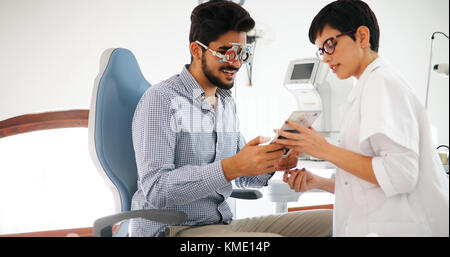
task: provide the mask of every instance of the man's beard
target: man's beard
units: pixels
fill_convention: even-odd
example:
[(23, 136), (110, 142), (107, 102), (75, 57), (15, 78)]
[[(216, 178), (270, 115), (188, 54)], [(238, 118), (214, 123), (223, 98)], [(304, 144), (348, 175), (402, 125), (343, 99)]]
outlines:
[[(231, 83), (227, 84), (228, 83), (223, 83), (218, 77), (213, 75), (211, 71), (207, 68), (205, 54), (205, 52), (203, 52), (202, 57), (202, 70), (205, 75), (210, 82), (211, 83), (219, 88), (227, 90), (230, 90), (234, 85), (234, 79)], [(239, 70), (238, 69), (230, 67), (229, 67), (225, 69), (235, 70)], [(226, 68), (221, 68), (220, 71), (224, 69)]]

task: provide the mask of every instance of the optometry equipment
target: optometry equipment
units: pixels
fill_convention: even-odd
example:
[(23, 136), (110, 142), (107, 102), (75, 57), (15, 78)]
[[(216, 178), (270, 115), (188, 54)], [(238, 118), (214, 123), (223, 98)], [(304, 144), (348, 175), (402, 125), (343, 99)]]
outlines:
[[(251, 47), (252, 47), (250, 44), (230, 43), (233, 46), (225, 52), (225, 54), (220, 53), (211, 49), (202, 43), (198, 41), (194, 41), (198, 44), (207, 50), (208, 50), (215, 56), (221, 59), (218, 61), (221, 63), (225, 62), (229, 63), (233, 63), (239, 59), (242, 63), (247, 64), (247, 63), (251, 65), (252, 57), (252, 51)], [(239, 52), (239, 48), (241, 49)]]
[(441, 64), (437, 64), (433, 66), (433, 70), (440, 74), (444, 75), (445, 76), (449, 76), (449, 64), (443, 63)]
[[(328, 66), (317, 58), (307, 58), (294, 60), (290, 62), (285, 76), (283, 86), (295, 96), (298, 107), (298, 112), (321, 113), (312, 124), (315, 130), (319, 132), (331, 143), (335, 145), (339, 145), (339, 113), (340, 105), (345, 102), (349, 94), (353, 87), (353, 79), (340, 80), (334, 73), (330, 72)], [(288, 184), (284, 183), (281, 178), (272, 178), (268, 184), (268, 191), (267, 195), (270, 201), (274, 203), (275, 207), (275, 213), (283, 213), (288, 211), (287, 203), (297, 201), (302, 193), (298, 193), (290, 189)], [(322, 161), (315, 159), (304, 160), (298, 164), (309, 170), (315, 170), (326, 173), (326, 176), (333, 177), (333, 173), (335, 168), (331, 163)], [(320, 190), (314, 190), (311, 192), (320, 192)]]
[(338, 144), (339, 134), (339, 113), (340, 105), (345, 101), (353, 86), (353, 79), (340, 80), (334, 73), (330, 72), (328, 66), (317, 58), (305, 58), (291, 61), (286, 72), (284, 83), (284, 87), (294, 95), (297, 101), (298, 111), (316, 111), (321, 113), (312, 126), (326, 138), (331, 144)]

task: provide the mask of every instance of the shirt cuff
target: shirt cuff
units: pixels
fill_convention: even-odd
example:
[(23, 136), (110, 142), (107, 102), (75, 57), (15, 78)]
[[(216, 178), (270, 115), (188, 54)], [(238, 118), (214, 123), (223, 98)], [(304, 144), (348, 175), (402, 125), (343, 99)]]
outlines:
[(223, 170), (221, 161), (219, 161), (206, 165), (204, 170), (202, 173), (202, 177), (203, 181), (205, 181), (207, 186), (208, 186), (210, 191), (214, 191), (225, 186), (230, 182), (225, 178)]
[(263, 174), (258, 176), (258, 179), (263, 182), (263, 186), (268, 186), (268, 182), (272, 177), (275, 173), (274, 171), (273, 173), (269, 173)]
[(381, 157), (373, 157), (372, 160), (372, 167), (376, 178), (378, 182), (378, 183), (385, 194), (387, 198), (391, 197), (397, 194), (397, 193), (392, 184), (389, 177), (383, 164), (383, 158)]

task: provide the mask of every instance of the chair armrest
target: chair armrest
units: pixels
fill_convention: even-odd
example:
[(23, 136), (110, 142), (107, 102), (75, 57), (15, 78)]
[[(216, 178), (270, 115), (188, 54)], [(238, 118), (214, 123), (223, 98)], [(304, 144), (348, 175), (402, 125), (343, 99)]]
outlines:
[(252, 200), (261, 198), (263, 196), (261, 192), (257, 190), (245, 189), (233, 189), (232, 193), (230, 197), (241, 199)]
[(131, 211), (119, 213), (97, 219), (94, 223), (94, 237), (112, 237), (112, 226), (117, 223), (124, 220), (135, 218), (142, 218), (167, 224), (178, 224), (183, 222), (187, 219), (187, 215), (183, 212), (171, 210), (138, 210), (134, 211)]

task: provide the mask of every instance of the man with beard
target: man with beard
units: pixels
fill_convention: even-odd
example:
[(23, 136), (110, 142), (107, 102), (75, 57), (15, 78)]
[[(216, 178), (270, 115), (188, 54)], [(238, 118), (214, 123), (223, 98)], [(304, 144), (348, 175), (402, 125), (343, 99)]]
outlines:
[(136, 109), (132, 125), (132, 131), (138, 171), (138, 189), (132, 199), (132, 210), (151, 209), (181, 210), (188, 215), (187, 221), (176, 226), (168, 226), (162, 223), (141, 219), (133, 219), (130, 223), (130, 236), (331, 236), (332, 212), (327, 210), (291, 213), (239, 220), (232, 220), (232, 213), (226, 201), (232, 191), (231, 180), (240, 188), (258, 188), (265, 186), (275, 171), (289, 170), (297, 166), (298, 153), (291, 154), (288, 158), (280, 159), (284, 152), (278, 144), (259, 145), (269, 140), (258, 136), (247, 144), (239, 131), (235, 104), (230, 91), (233, 86), (236, 73), (250, 55), (246, 46), (246, 33), (254, 27), (255, 23), (246, 10), (231, 1), (208, 1), (196, 7), (191, 14), (191, 29), (189, 37), (190, 42), (191, 64), (183, 67), (181, 73), (149, 88), (142, 97)]

